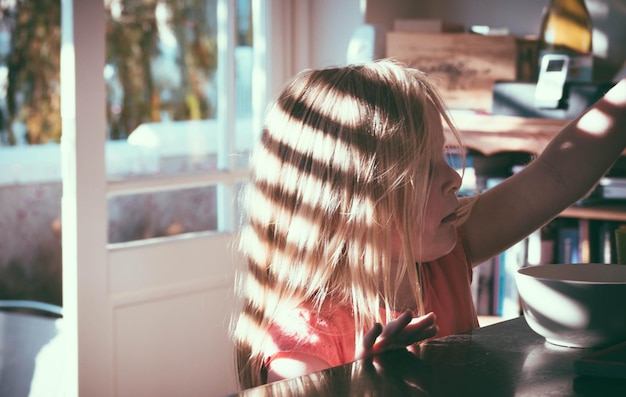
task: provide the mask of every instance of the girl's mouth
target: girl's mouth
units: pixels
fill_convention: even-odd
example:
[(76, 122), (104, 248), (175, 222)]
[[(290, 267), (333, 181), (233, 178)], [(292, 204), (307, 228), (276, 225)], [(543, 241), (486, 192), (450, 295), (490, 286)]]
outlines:
[(448, 223), (456, 221), (458, 217), (456, 213), (453, 213), (443, 218), (441, 222), (444, 223)]

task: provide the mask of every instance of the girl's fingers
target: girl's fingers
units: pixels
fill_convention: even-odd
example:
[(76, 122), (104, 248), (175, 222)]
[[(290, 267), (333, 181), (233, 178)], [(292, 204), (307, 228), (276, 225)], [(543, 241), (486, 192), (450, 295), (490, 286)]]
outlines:
[(433, 337), (437, 334), (438, 330), (439, 330), (437, 325), (436, 324), (432, 324), (426, 328), (420, 330), (415, 336), (413, 343), (414, 343), (428, 339)]
[(410, 322), (405, 328), (405, 330), (417, 330), (424, 329), (431, 326), (435, 324), (436, 320), (436, 315), (432, 312), (431, 312), (423, 316), (417, 318), (413, 318)]
[(435, 336), (438, 330), (435, 323), (436, 317), (432, 312), (418, 318), (412, 318), (412, 312), (408, 311), (386, 325), (377, 341), (374, 344), (373, 351), (377, 353), (385, 350), (406, 347), (423, 340)]
[(400, 332), (408, 326), (412, 320), (413, 316), (411, 311), (407, 310), (404, 313), (394, 320), (389, 322), (383, 329), (381, 336), (381, 338), (388, 338)]
[(363, 341), (361, 347), (361, 351), (357, 354), (357, 358), (363, 358), (380, 353), (387, 350), (405, 348), (418, 342), (435, 336), (438, 330), (436, 323), (436, 318), (433, 312), (417, 318), (412, 318), (412, 311), (407, 311), (383, 327), (381, 324), (377, 323), (363, 336)]
[(412, 344), (432, 337), (436, 335), (438, 331), (438, 328), (436, 324), (436, 317), (433, 312), (426, 315), (415, 319), (406, 327), (403, 332), (408, 340), (409, 344)]
[(396, 319), (390, 322), (385, 326), (381, 335), (381, 338), (391, 338), (395, 336), (403, 335), (407, 334), (418, 333), (427, 328), (435, 324), (436, 319), (435, 314), (431, 312), (423, 316), (413, 319), (411, 311), (407, 311)]
[(364, 336), (360, 347), (355, 353), (355, 359), (361, 359), (369, 357), (377, 353), (374, 348), (376, 341), (382, 332), (383, 327), (380, 323), (376, 323)]
[(377, 323), (364, 335), (363, 340), (363, 346), (365, 350), (368, 350), (372, 348), (376, 340), (381, 334), (383, 330), (383, 326), (379, 323)]

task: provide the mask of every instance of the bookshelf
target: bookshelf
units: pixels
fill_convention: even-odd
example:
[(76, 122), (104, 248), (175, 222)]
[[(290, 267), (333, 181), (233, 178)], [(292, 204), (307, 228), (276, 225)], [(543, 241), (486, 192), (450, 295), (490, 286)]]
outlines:
[(599, 206), (585, 207), (572, 206), (563, 211), (560, 215), (561, 217), (591, 220), (615, 221), (626, 222), (626, 206), (610, 205), (597, 205)]
[[(504, 152), (527, 152), (533, 154), (539, 154), (551, 140), (570, 120), (519, 117), (514, 116), (469, 114), (453, 115), (453, 121), (462, 135), (463, 142), (466, 147), (477, 151), (486, 156)], [(618, 221), (626, 222), (626, 205), (598, 205), (584, 207), (572, 206), (561, 213), (561, 217), (591, 220)], [(446, 126), (445, 131), (448, 140), (452, 143), (450, 132)]]
[[(533, 154), (539, 154), (557, 133), (570, 121), (568, 120), (532, 118), (496, 115), (463, 114), (461, 115), (453, 115), (453, 121), (462, 135), (465, 146), (478, 151), (485, 155), (491, 155), (501, 152), (529, 152)], [(450, 133), (446, 126), (445, 130), (448, 138)]]
[[(529, 258), (531, 244), (540, 249), (542, 262), (544, 252), (551, 252), (553, 260), (545, 263), (568, 262), (561, 259), (564, 232), (574, 229), (575, 239), (576, 260), (582, 263), (594, 261), (609, 263), (613, 257), (610, 240), (613, 229), (621, 222), (626, 223), (626, 204), (575, 205), (565, 209), (552, 223), (555, 230), (551, 240), (543, 240), (543, 229), (490, 261), (475, 268), (474, 276), (476, 292), (475, 301), (480, 321), (491, 323), (518, 316), (516, 309), (517, 297), (512, 275), (517, 267), (533, 264)], [(510, 116), (462, 113), (452, 115), (455, 124), (461, 134), (465, 147), (488, 157), (500, 154), (518, 152), (534, 155), (540, 154), (552, 139), (570, 120), (530, 118)], [(449, 130), (445, 129), (448, 142), (454, 144)], [(528, 257), (519, 259), (525, 253)]]

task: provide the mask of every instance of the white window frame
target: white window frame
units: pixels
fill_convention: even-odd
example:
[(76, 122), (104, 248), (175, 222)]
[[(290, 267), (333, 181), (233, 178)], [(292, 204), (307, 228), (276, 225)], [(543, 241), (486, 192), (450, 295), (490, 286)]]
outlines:
[[(107, 252), (106, 248), (108, 219), (106, 198), (108, 194), (149, 191), (156, 188), (152, 181), (134, 181), (107, 183), (105, 157), (105, 134), (78, 134), (77, 131), (105, 131), (106, 120), (103, 108), (105, 101), (105, 89), (102, 77), (104, 62), (100, 55), (104, 54), (104, 40), (94, 38), (104, 38), (103, 0), (62, 0), (62, 68), (61, 72), (63, 133), (61, 148), (62, 174), (64, 190), (62, 204), (63, 242), (64, 335), (66, 346), (65, 374), (63, 396), (77, 396), (88, 390), (103, 396), (113, 395), (112, 379), (115, 375), (112, 341), (102, 329), (111, 329), (111, 314), (108, 304), (101, 301), (107, 298)], [(305, 0), (253, 0), (255, 30), (267, 30), (264, 45), (258, 45), (262, 37), (255, 37), (256, 63), (254, 67), (254, 78), (267, 78), (269, 88), (265, 90), (253, 86), (256, 110), (255, 126), (260, 126), (265, 105), (297, 71), (306, 67), (309, 59), (308, 32), (309, 1)], [(182, 176), (167, 179), (168, 188), (188, 187), (192, 185), (206, 185), (208, 181)], [(226, 128), (234, 122), (233, 109), (221, 109), (226, 117)], [(234, 0), (221, 0), (219, 5), (232, 7)], [(212, 178), (210, 182), (219, 182), (219, 175), (212, 174), (204, 177)], [(234, 223), (234, 214), (228, 214), (229, 221)], [(98, 323), (98, 327), (93, 326), (94, 318)], [(230, 161), (224, 156), (224, 165)], [(232, 145), (231, 138), (225, 145)], [(235, 89), (229, 84), (228, 90)]]

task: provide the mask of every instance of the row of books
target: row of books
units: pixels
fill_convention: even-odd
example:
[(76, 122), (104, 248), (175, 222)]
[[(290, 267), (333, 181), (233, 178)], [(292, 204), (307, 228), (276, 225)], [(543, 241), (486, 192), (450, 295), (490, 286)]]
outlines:
[[(478, 315), (492, 315), (507, 318), (513, 318), (520, 315), (520, 307), (515, 282), (515, 275), (520, 267), (542, 264), (565, 263), (617, 263), (614, 231), (626, 222), (609, 221), (559, 217), (496, 257), (476, 267), (474, 271), (473, 290), (475, 304)], [(463, 183), (458, 194), (470, 196), (491, 188), (522, 169), (533, 158), (526, 153), (508, 152), (487, 156), (471, 151), (466, 151), (465, 164), (461, 160), (461, 154), (451, 149), (448, 153), (450, 165), (464, 174)], [(619, 159), (590, 194), (577, 204), (585, 206), (593, 206), (599, 204), (626, 205), (626, 156)]]
[(615, 232), (625, 222), (613, 221), (580, 219), (558, 218), (546, 226), (543, 230), (542, 239), (546, 241), (551, 241), (554, 246), (552, 263), (617, 263)]
[(477, 315), (488, 315), (497, 316), (505, 319), (518, 317), (520, 313), (519, 297), (515, 283), (515, 275), (518, 269), (529, 265), (537, 251), (534, 245), (540, 243), (537, 232), (533, 234), (494, 258), (477, 266), (474, 270), (472, 289)]
[(514, 276), (521, 267), (543, 264), (572, 263), (617, 263), (614, 231), (625, 222), (565, 218), (557, 218), (501, 254), (475, 268), (472, 287), (477, 314), (498, 316), (505, 319), (518, 317), (521, 312)]

